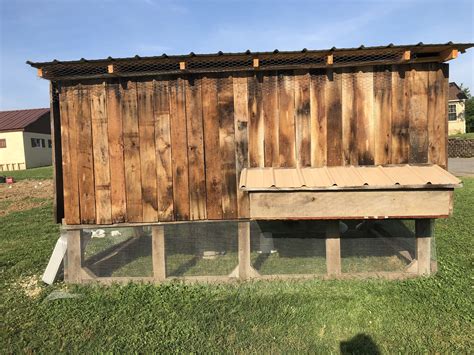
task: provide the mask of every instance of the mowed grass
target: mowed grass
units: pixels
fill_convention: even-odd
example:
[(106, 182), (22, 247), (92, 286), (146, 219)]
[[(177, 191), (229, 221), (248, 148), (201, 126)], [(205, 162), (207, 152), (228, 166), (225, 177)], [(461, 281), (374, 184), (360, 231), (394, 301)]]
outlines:
[(0, 175), (4, 176), (13, 177), (17, 181), (27, 179), (43, 180), (48, 179), (53, 179), (53, 166), (47, 166), (45, 167), (41, 167), (24, 170), (6, 171), (0, 171)]
[[(265, 281), (220, 285), (169, 283), (158, 286), (142, 284), (103, 286), (67, 286), (61, 282), (48, 287), (33, 281), (43, 272), (59, 232), (52, 220), (51, 204), (26, 211), (12, 213), (0, 218), (1, 323), (1, 345), (4, 352), (148, 352), (152, 351), (221, 352), (374, 352), (441, 352), (469, 353), (473, 347), (473, 304), (472, 289), (473, 243), (472, 238), (474, 195), (474, 179), (465, 178), (463, 189), (456, 190), (454, 217), (436, 223), (436, 238), (439, 272), (433, 277), (402, 281), (369, 280), (337, 281)], [(80, 298), (45, 301), (50, 292), (60, 290), (76, 294)]]

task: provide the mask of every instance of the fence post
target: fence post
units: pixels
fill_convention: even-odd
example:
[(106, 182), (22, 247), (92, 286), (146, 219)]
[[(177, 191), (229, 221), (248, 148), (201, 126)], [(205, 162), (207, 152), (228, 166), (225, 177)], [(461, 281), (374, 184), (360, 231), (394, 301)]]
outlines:
[(340, 240), (340, 236), (339, 223), (337, 220), (327, 222), (326, 229), (326, 255), (327, 275), (337, 275), (341, 274), (341, 259)]

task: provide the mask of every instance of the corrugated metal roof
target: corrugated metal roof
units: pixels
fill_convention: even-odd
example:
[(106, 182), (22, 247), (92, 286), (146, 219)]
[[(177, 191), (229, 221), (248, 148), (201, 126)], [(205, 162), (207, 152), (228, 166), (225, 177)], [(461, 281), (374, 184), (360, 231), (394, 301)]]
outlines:
[(193, 52), (183, 55), (168, 55), (164, 53), (160, 56), (146, 56), (144, 57), (137, 55), (130, 57), (115, 58), (110, 56), (103, 59), (88, 59), (82, 58), (78, 60), (62, 61), (55, 59), (49, 62), (39, 62), (27, 61), (26, 63), (36, 68), (42, 68), (48, 66), (60, 64), (90, 64), (109, 63), (121, 61), (129, 61), (171, 59), (184, 60), (188, 58), (228, 56), (243, 56), (247, 55), (254, 56), (280, 55), (304, 53), (321, 54), (344, 52), (364, 52), (399, 49), (402, 50), (410, 50), (416, 53), (438, 52), (449, 48), (457, 49), (462, 52), (469, 48), (473, 47), (474, 43), (454, 43), (450, 41), (446, 43), (430, 44), (425, 44), (421, 42), (416, 44), (400, 45), (395, 45), (391, 43), (383, 46), (370, 46), (360, 45), (359, 47), (341, 48), (334, 47), (327, 49), (309, 50), (305, 48), (299, 51), (281, 51), (277, 49), (273, 51), (255, 52), (248, 50), (244, 52), (239, 52), (225, 53), (221, 51), (216, 53), (196, 54)]
[(437, 165), (396, 165), (392, 166), (354, 166), (311, 168), (251, 168), (243, 169), (240, 179), (240, 188), (249, 191), (290, 190), (316, 190), (361, 189), (387, 189), (408, 188), (412, 189), (427, 188), (452, 188), (461, 186), (461, 181), (451, 174)]
[(44, 115), (49, 114), (50, 108), (40, 108), (38, 109), (28, 109), (22, 110), (4, 111), (0, 111), (0, 131), (18, 130), (23, 129), (40, 118)]

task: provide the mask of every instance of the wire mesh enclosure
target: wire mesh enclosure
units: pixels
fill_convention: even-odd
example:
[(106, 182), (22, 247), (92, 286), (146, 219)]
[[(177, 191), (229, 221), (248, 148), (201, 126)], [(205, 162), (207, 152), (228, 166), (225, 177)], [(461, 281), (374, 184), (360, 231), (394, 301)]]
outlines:
[[(414, 220), (347, 220), (343, 222), (311, 221), (300, 220), (296, 221), (244, 221), (196, 222), (150, 226), (85, 229), (79, 230), (80, 264), (67, 265), (67, 270), (77, 275), (75, 267), (81, 269), (77, 281), (96, 280), (126, 280), (135, 279), (151, 281), (163, 281), (169, 279), (224, 281), (240, 279), (311, 277), (381, 276), (393, 278), (418, 274), (419, 240)], [(429, 246), (429, 272), (436, 272), (435, 248)], [(333, 245), (338, 245), (335, 254)], [(433, 237), (428, 240), (433, 244)]]

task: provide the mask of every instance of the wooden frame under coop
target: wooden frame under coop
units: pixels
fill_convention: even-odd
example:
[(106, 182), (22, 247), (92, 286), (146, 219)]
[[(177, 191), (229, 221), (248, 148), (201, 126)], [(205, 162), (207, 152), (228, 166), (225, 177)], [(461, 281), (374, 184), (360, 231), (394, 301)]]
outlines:
[(140, 280), (160, 282), (171, 279), (220, 281), (303, 277), (340, 278), (363, 277), (405, 278), (435, 272), (434, 219), (448, 217), (453, 211), (453, 189), (462, 185), (460, 180), (447, 172), (447, 117), (448, 63), (473, 44), (426, 44), (318, 50), (172, 55), (37, 63), (27, 62), (38, 70), (39, 76), (51, 81), (51, 119), (54, 147), (56, 221), (62, 224), (62, 235), (48, 267), (46, 279), (51, 280), (65, 255), (65, 279), (71, 282)]

